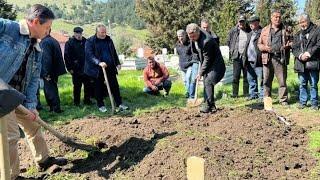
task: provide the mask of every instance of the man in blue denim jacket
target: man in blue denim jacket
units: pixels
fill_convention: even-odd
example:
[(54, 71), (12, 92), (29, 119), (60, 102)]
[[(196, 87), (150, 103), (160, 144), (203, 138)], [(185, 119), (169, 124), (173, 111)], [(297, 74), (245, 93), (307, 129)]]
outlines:
[(27, 97), (23, 105), (30, 110), (30, 113), (26, 114), (16, 109), (0, 119), (0, 121), (7, 121), (8, 125), (8, 137), (10, 157), (11, 175), (12, 179), (17, 178), (20, 172), (19, 167), (19, 159), (17, 149), (17, 143), (20, 137), (19, 125), (23, 130), (35, 160), (40, 170), (46, 169), (54, 164), (66, 164), (66, 159), (58, 159), (49, 156), (48, 148), (41, 132), (40, 127), (37, 123), (32, 121), (39, 115), (36, 110), (37, 100), (36, 94), (38, 86), (41, 66), (41, 50), (39, 46), (38, 41), (47, 35), (51, 26), (54, 16), (53, 12), (42, 5), (36, 4), (30, 8), (24, 20), (19, 23), (13, 21), (0, 18), (0, 78), (17, 90), (23, 93)]

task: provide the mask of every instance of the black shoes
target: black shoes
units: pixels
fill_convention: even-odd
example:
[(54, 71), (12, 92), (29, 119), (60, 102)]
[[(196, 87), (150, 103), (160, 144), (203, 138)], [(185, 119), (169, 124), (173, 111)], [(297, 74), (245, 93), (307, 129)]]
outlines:
[(215, 105), (211, 105), (211, 106), (207, 104), (209, 103), (203, 103), (201, 107), (200, 108), (200, 112), (203, 113), (216, 112), (217, 110), (216, 106)]
[(63, 158), (48, 157), (44, 162), (38, 164), (39, 171), (45, 171), (49, 168), (54, 165), (63, 166), (67, 164), (67, 159)]
[(306, 105), (304, 104), (299, 104), (298, 107), (298, 109), (302, 109), (306, 108)]

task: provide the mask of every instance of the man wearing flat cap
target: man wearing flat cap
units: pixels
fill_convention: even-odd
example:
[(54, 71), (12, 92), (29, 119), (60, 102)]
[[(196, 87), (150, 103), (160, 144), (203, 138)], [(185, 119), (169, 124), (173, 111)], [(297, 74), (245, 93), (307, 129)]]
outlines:
[(260, 20), (258, 16), (254, 15), (248, 19), (248, 20), (250, 27), (252, 31), (248, 34), (248, 38), (245, 50), (244, 57), (245, 62), (247, 70), (247, 75), (249, 86), (249, 100), (257, 99), (258, 98), (262, 99), (263, 97), (263, 79), (262, 66), (261, 53), (257, 46), (258, 40), (260, 36), (262, 28), (260, 25)]
[(247, 71), (245, 66), (245, 62), (243, 58), (245, 51), (245, 47), (247, 42), (248, 36), (249, 31), (250, 33), (250, 28), (247, 26), (246, 19), (244, 15), (240, 15), (238, 19), (238, 22), (236, 26), (230, 30), (228, 36), (227, 43), (229, 47), (229, 57), (231, 61), (232, 59), (233, 65), (233, 88), (232, 97), (236, 98), (237, 97), (239, 96), (239, 83), (241, 74), (241, 70), (243, 74), (243, 92), (244, 96), (248, 96), (248, 90)]
[(84, 90), (84, 99), (83, 104), (88, 105), (92, 104), (91, 99), (89, 98), (93, 97), (93, 81), (90, 77), (85, 74), (84, 74), (85, 52), (85, 48), (86, 38), (82, 36), (83, 29), (80, 27), (75, 27), (73, 31), (74, 31), (74, 35), (66, 42), (64, 54), (67, 70), (69, 71), (72, 76), (73, 88), (73, 99), (74, 105), (78, 106), (80, 105), (81, 89), (83, 84)]

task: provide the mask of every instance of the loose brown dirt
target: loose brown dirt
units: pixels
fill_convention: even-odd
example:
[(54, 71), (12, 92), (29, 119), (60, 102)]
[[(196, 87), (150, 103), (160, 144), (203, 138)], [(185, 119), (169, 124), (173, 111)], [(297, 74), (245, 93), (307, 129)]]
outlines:
[[(273, 114), (268, 114), (262, 110), (256, 110), (248, 108), (236, 109), (224, 108), (213, 114), (199, 114), (196, 109), (187, 110), (179, 109), (165, 110), (151, 113), (140, 117), (120, 117), (104, 119), (93, 117), (73, 121), (68, 124), (57, 127), (59, 131), (102, 148), (100, 152), (85, 153), (66, 146), (46, 131), (45, 136), (52, 154), (68, 157), (69, 161), (68, 165), (63, 168), (61, 173), (71, 175), (76, 179), (114, 179), (118, 178), (137, 179), (186, 179), (186, 159), (191, 156), (197, 156), (205, 159), (205, 179), (310, 179), (310, 171), (315, 167), (317, 162), (311, 155), (307, 148), (308, 140), (307, 129), (296, 125), (288, 127), (280, 123)], [(22, 166), (26, 168), (30, 167), (32, 160), (30, 153), (22, 141), (20, 147)]]

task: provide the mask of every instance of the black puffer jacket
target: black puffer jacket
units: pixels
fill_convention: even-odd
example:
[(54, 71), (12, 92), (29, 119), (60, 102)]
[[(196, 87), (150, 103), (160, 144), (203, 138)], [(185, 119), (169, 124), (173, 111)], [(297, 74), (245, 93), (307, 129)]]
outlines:
[(59, 76), (66, 73), (66, 70), (62, 55), (62, 53), (59, 42), (55, 39), (49, 35), (43, 39), (40, 44), (40, 45), (42, 49), (42, 61), (41, 78), (46, 78), (48, 77), (56, 79)]
[(80, 75), (84, 73), (85, 53), (85, 45), (86, 39), (83, 37), (81, 41), (76, 39), (73, 37), (66, 42), (65, 46), (64, 57), (66, 65), (68, 71), (73, 71), (74, 74), (78, 74)]
[[(304, 72), (306, 68), (307, 69), (314, 70), (319, 70), (320, 68), (320, 29), (317, 25), (311, 24), (309, 35), (307, 39), (303, 40), (303, 38), (302, 31), (300, 31), (294, 36), (293, 47), (292, 45), (293, 51), (293, 53), (295, 57), (295, 61), (294, 68), (295, 72)], [(305, 62), (300, 60), (299, 57), (303, 52), (309, 52), (311, 56), (309, 60), (308, 61), (310, 62)], [(305, 66), (308, 63), (309, 68)]]

